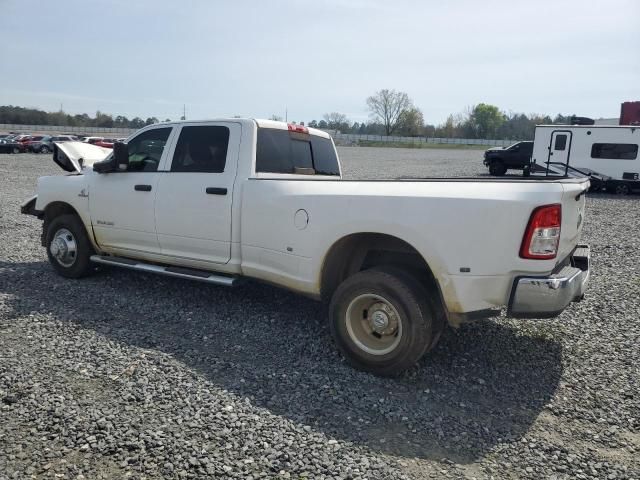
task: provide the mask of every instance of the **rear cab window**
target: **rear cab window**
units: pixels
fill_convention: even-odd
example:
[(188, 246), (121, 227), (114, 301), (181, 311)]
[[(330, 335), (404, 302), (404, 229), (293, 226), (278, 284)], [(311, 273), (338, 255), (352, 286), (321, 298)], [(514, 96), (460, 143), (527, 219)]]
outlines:
[(258, 127), (256, 153), (256, 173), (263, 173), (318, 176), (340, 176), (340, 170), (337, 155), (331, 139), (311, 133), (273, 128)]

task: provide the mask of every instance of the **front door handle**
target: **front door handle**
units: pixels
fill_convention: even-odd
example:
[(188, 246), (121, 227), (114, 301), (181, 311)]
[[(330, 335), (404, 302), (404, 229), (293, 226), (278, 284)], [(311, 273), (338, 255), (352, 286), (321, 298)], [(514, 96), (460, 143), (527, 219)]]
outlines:
[(208, 194), (219, 195), (226, 195), (227, 193), (227, 188), (211, 187), (207, 187), (206, 189), (206, 193)]
[(143, 191), (148, 192), (152, 190), (152, 186), (151, 185), (139, 184), (134, 186), (135, 191)]

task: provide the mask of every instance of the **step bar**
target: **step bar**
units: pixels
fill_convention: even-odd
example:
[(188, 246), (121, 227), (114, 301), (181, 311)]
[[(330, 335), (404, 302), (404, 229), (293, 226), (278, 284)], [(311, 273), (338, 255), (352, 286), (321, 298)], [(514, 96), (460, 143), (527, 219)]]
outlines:
[(233, 276), (227, 276), (203, 270), (172, 266), (166, 266), (147, 263), (137, 260), (122, 257), (99, 255), (91, 255), (90, 260), (95, 263), (126, 268), (139, 271), (159, 274), (173, 277), (193, 280), (230, 287), (237, 285), (241, 277)]

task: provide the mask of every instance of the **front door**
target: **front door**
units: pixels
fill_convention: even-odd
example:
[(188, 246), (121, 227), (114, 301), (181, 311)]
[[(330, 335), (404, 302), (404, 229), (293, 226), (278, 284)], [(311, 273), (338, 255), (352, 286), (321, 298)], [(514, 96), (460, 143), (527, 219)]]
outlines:
[(563, 165), (568, 165), (569, 161), (571, 146), (572, 132), (565, 130), (561, 130), (552, 132), (549, 150), (549, 156), (548, 160), (551, 164), (555, 164), (556, 168), (560, 167)]
[(173, 127), (162, 127), (145, 130), (128, 142), (129, 160), (127, 170), (100, 174), (93, 172), (89, 190), (89, 204), (91, 220), (97, 243), (106, 250), (126, 256), (137, 256), (142, 253), (159, 253), (159, 244), (157, 238), (154, 212), (158, 181), (162, 173), (158, 172), (158, 168), (165, 154), (165, 148)]
[(229, 262), (231, 251), (233, 188), (236, 174), (239, 151), (241, 128), (240, 124), (231, 122), (216, 122), (205, 124), (183, 124), (176, 133), (177, 140), (173, 149), (168, 170), (159, 180), (157, 192), (155, 213), (158, 238), (162, 254), (178, 258), (217, 263)]

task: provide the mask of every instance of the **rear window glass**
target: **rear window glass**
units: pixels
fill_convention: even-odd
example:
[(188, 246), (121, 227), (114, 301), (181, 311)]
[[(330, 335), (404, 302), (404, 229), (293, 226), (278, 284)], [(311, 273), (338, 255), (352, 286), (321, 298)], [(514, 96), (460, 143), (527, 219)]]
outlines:
[(594, 158), (611, 159), (634, 160), (637, 158), (638, 148), (638, 144), (598, 143), (593, 143), (591, 151), (591, 157)]
[(296, 168), (313, 169), (317, 175), (339, 175), (338, 160), (331, 140), (326, 138), (313, 135), (291, 132), (286, 130), (258, 128), (256, 160), (256, 171), (267, 173), (296, 173)]

